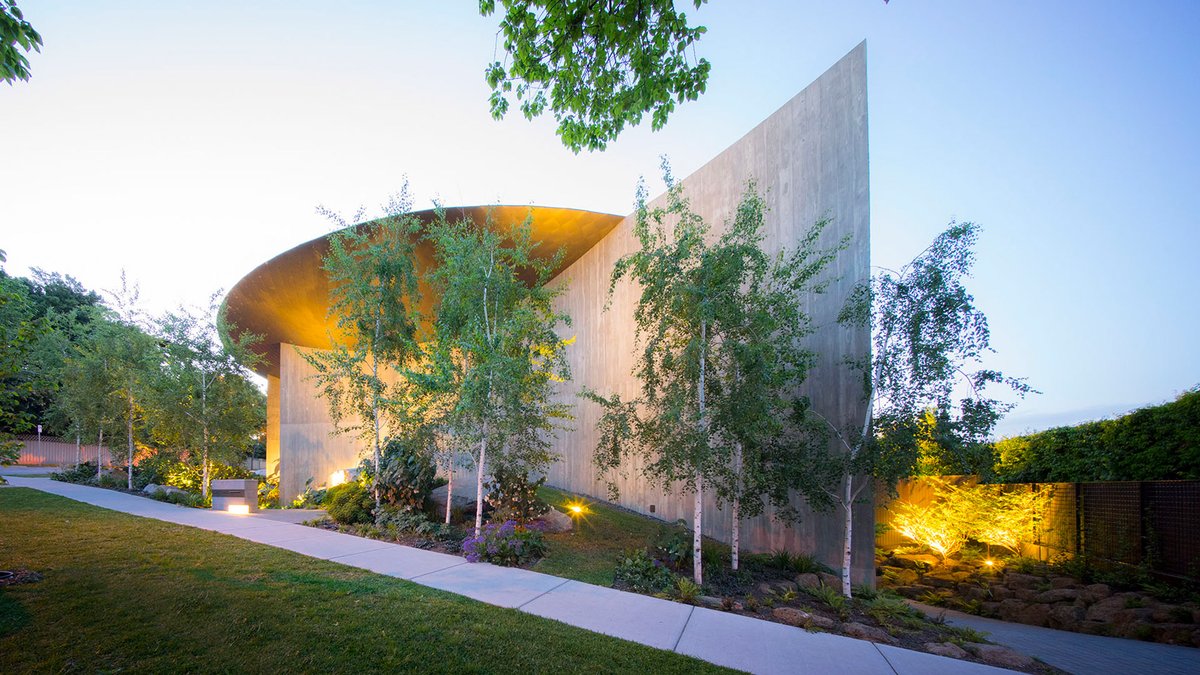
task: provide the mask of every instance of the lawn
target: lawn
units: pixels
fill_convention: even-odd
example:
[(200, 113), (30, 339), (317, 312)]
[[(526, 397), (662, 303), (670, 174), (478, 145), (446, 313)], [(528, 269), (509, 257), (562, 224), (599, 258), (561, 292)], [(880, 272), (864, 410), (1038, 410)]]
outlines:
[(611, 586), (617, 559), (623, 550), (645, 548), (654, 538), (663, 525), (652, 519), (602, 503), (593, 502), (554, 488), (543, 487), (538, 490), (541, 498), (561, 511), (566, 511), (567, 503), (581, 503), (586, 505), (583, 513), (575, 518), (575, 526), (571, 532), (547, 535), (548, 547), (547, 556), (535, 564), (531, 569), (541, 572), (603, 586)]
[(44, 575), (43, 581), (0, 588), (0, 672), (57, 671), (229, 671), (614, 672), (718, 672), (719, 668), (690, 658), (595, 634), (509, 609), (498, 608), (403, 581), (206, 531), (109, 511), (28, 489), (0, 488), (0, 569), (28, 568)]

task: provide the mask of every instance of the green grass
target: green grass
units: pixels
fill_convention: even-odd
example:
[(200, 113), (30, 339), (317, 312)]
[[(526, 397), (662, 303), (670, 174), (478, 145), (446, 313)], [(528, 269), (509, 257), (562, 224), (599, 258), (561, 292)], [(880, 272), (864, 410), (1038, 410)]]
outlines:
[(391, 578), (206, 531), (112, 512), (29, 489), (0, 488), (0, 569), (29, 568), (45, 575), (41, 582), (0, 588), (0, 672), (104, 671), (366, 672), (717, 672), (717, 667), (682, 656), (610, 638), (511, 610), (495, 607)]
[(652, 541), (659, 530), (661, 523), (648, 518), (601, 503), (594, 503), (558, 489), (541, 487), (538, 495), (559, 510), (565, 510), (564, 504), (583, 500), (587, 505), (585, 514), (575, 518), (575, 527), (571, 532), (547, 535), (548, 555), (532, 567), (536, 571), (604, 586), (611, 586), (617, 559), (623, 550), (643, 548)]

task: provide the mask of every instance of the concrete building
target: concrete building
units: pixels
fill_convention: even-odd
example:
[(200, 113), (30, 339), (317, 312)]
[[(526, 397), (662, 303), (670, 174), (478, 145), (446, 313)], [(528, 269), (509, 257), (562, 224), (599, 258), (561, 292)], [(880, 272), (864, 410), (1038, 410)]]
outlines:
[[(717, 229), (731, 217), (748, 179), (755, 179), (769, 206), (765, 245), (773, 250), (792, 246), (822, 216), (831, 220), (821, 242), (830, 247), (849, 234), (851, 245), (839, 254), (829, 273), (834, 280), (825, 293), (805, 299), (817, 330), (809, 339), (820, 359), (804, 389), (818, 411), (840, 424), (860, 423), (865, 410), (860, 377), (845, 365), (847, 359), (863, 357), (870, 351), (868, 329), (837, 325), (836, 318), (851, 288), (869, 277), (869, 192), (865, 44), (860, 44), (788, 103), (699, 170), (682, 181), (694, 210)], [(567, 253), (552, 283), (566, 287), (558, 301), (572, 318), (571, 332), (578, 339), (568, 350), (573, 379), (557, 394), (575, 406), (574, 429), (557, 434), (553, 445), (560, 458), (548, 471), (548, 483), (578, 493), (603, 498), (607, 476), (598, 476), (591, 460), (600, 409), (576, 396), (583, 387), (632, 398), (640, 391), (633, 373), (636, 337), (631, 316), (638, 294), (631, 284), (619, 284), (605, 312), (609, 279), (614, 262), (635, 249), (634, 218), (557, 208), (500, 206), (452, 209), (472, 218), (483, 218), (489, 207), (496, 222), (520, 221), (531, 213), (535, 235), (549, 252), (563, 247)], [(312, 373), (301, 351), (326, 348), (335, 322), (328, 317), (329, 287), (321, 266), (329, 242), (322, 237), (291, 249), (255, 269), (230, 291), (226, 303), (232, 324), (265, 336), (259, 370), (268, 380), (268, 470), (278, 469), (284, 499), (295, 497), (310, 478), (318, 485), (330, 481), (339, 470), (355, 466), (364, 453), (352, 437), (335, 435), (325, 404), (306, 377)], [(770, 513), (743, 522), (742, 541), (747, 550), (783, 549), (814, 553), (834, 567), (840, 567), (841, 513), (810, 513), (803, 508), (801, 523), (791, 527), (772, 520)], [(691, 495), (649, 486), (632, 465), (625, 478), (619, 478), (622, 506), (669, 521), (691, 517)], [(858, 538), (852, 566), (856, 579), (870, 578), (874, 568), (871, 536)], [(728, 541), (730, 517), (709, 500), (705, 508), (705, 534)], [(871, 508), (856, 509), (857, 532), (873, 532)], [(418, 251), (419, 262), (428, 262), (428, 254)]]

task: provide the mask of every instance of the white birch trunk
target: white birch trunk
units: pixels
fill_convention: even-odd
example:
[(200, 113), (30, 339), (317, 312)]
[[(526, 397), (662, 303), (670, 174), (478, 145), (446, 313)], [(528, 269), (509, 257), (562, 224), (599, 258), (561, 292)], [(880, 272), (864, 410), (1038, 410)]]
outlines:
[(133, 395), (131, 387), (128, 395), (129, 409), (129, 415), (127, 421), (127, 448), (128, 452), (127, 459), (127, 488), (132, 491), (132, 479), (134, 455), (133, 422), (135, 407)]
[(731, 510), (732, 520), (731, 547), (731, 568), (735, 571), (739, 569), (740, 536), (740, 507), (742, 464), (742, 446), (740, 442), (734, 445), (734, 469), (737, 488), (733, 497)]
[(695, 477), (696, 485), (694, 500), (693, 539), (693, 572), (694, 582), (698, 585), (703, 585), (702, 555), (703, 476), (698, 470)]
[(102, 473), (103, 432), (103, 428), (99, 428), (99, 432), (97, 450), (97, 478), (98, 480)]
[(448, 466), (447, 499), (445, 513), (445, 524), (449, 525), (451, 522), (453, 489), (454, 467), (453, 457), (448, 462)]
[[(702, 520), (703, 498), (703, 476), (701, 467), (697, 464), (695, 474), (695, 486), (693, 528), (693, 570), (694, 582), (698, 585), (702, 585), (703, 581), (702, 560)], [(702, 319), (701, 324), (701, 343), (699, 365), (700, 364), (698, 390), (699, 424), (703, 440), (707, 444), (707, 438), (703, 435), (706, 430), (705, 383), (707, 327), (707, 321)]]
[(483, 428), (483, 437), (480, 443), (480, 453), (479, 460), (477, 464), (477, 502), (475, 518), (475, 536), (479, 535), (482, 527), (483, 495), (483, 478), (485, 469), (487, 442), (487, 425), (485, 421)]
[(76, 464), (78, 465), (83, 463), (82, 456), (81, 436), (77, 431), (76, 440), (77, 459)]
[(852, 490), (853, 474), (847, 473), (845, 483), (844, 501), (845, 521), (845, 546), (843, 554), (842, 577), (842, 587), (843, 595), (848, 598), (852, 597), (851, 574), (853, 530), (853, 494)]

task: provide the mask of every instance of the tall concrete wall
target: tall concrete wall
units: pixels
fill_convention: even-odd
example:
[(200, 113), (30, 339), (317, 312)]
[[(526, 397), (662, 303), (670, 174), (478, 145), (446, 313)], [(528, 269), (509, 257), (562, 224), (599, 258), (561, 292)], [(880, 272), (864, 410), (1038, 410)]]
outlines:
[[(860, 422), (865, 411), (860, 379), (845, 366), (845, 359), (869, 353), (869, 330), (839, 326), (835, 320), (852, 286), (869, 277), (869, 212), (865, 46), (861, 44), (773, 115), (682, 183), (694, 211), (716, 226), (730, 220), (750, 178), (756, 180), (768, 203), (765, 246), (774, 251), (795, 245), (813, 223), (825, 216), (832, 219), (820, 242), (832, 247), (847, 233), (852, 237), (850, 247), (839, 255), (830, 272), (835, 280), (825, 294), (806, 298), (807, 310), (818, 328), (807, 343), (820, 357), (804, 389), (819, 412), (840, 424)], [(564, 400), (573, 401), (582, 387), (627, 398), (640, 394), (637, 380), (630, 374), (635, 364), (635, 336), (632, 316), (639, 292), (631, 283), (618, 284), (605, 311), (610, 274), (617, 259), (637, 249), (631, 215), (553, 282), (566, 287), (559, 303), (574, 320), (569, 330), (578, 340), (569, 350), (573, 379), (562, 390)], [(600, 476), (590, 460), (597, 441), (596, 424), (601, 411), (596, 404), (579, 399), (573, 430), (557, 435), (554, 448), (563, 458), (550, 469), (547, 482), (580, 493), (604, 498), (606, 478), (619, 484), (621, 506), (669, 520), (691, 517), (692, 497), (680, 490), (665, 491), (646, 482), (633, 465), (622, 475)], [(742, 540), (746, 549), (764, 551), (779, 549), (814, 553), (833, 566), (841, 568), (842, 517), (839, 513), (813, 514), (802, 506), (803, 520), (792, 528), (773, 521), (770, 513), (743, 523)], [(858, 579), (873, 579), (873, 517), (869, 493), (855, 520), (860, 536), (851, 564)], [(704, 534), (728, 541), (731, 525), (728, 510), (722, 512), (711, 499), (706, 500)]]
[(310, 378), (315, 371), (300, 354), (314, 350), (285, 344), (280, 348), (279, 441), (280, 450), (279, 461), (281, 501), (290, 501), (303, 491), (307, 480), (312, 477), (314, 488), (329, 483), (333, 472), (356, 467), (365, 453), (361, 443), (351, 435), (334, 433), (335, 428), (326, 403)]
[[(820, 357), (805, 389), (819, 412), (841, 424), (860, 422), (865, 410), (859, 378), (845, 366), (845, 359), (869, 353), (869, 331), (838, 326), (835, 319), (851, 287), (869, 276), (869, 213), (865, 45), (860, 45), (755, 129), (682, 182), (695, 211), (716, 227), (731, 218), (748, 179), (755, 178), (768, 203), (766, 244), (772, 251), (794, 245), (813, 223), (825, 216), (832, 220), (820, 243), (831, 247), (848, 233), (853, 242), (834, 262), (829, 276), (836, 279), (823, 295), (806, 298), (807, 310), (818, 327), (808, 344)], [(569, 331), (578, 341), (568, 350), (573, 378), (560, 392), (561, 399), (577, 405), (573, 429), (556, 435), (553, 448), (562, 457), (548, 472), (548, 483), (582, 494), (606, 498), (605, 479), (617, 478), (622, 506), (667, 520), (691, 517), (691, 495), (649, 485), (631, 465), (623, 477), (599, 476), (591, 463), (599, 408), (576, 397), (582, 387), (629, 398), (638, 394), (638, 383), (632, 375), (635, 350), (633, 311), (638, 292), (628, 282), (617, 286), (608, 311), (604, 310), (611, 271), (616, 259), (637, 249), (630, 216), (552, 282), (566, 287), (559, 303), (574, 319)], [(353, 438), (330, 433), (333, 427), (324, 401), (308, 378), (313, 372), (293, 345), (280, 345), (279, 395), (268, 405), (278, 406), (278, 455), (283, 499), (292, 499), (311, 476), (318, 485), (328, 481), (333, 472), (356, 465), (365, 452)], [(815, 554), (831, 566), (841, 567), (842, 519), (840, 513), (813, 514), (801, 506), (802, 522), (785, 527), (768, 514), (743, 522), (742, 541), (747, 551), (782, 549)], [(852, 564), (856, 580), (873, 580), (873, 517), (870, 494), (863, 494), (864, 506), (857, 511), (856, 528), (860, 533)], [(709, 498), (705, 510), (705, 534), (728, 541), (730, 517)]]

